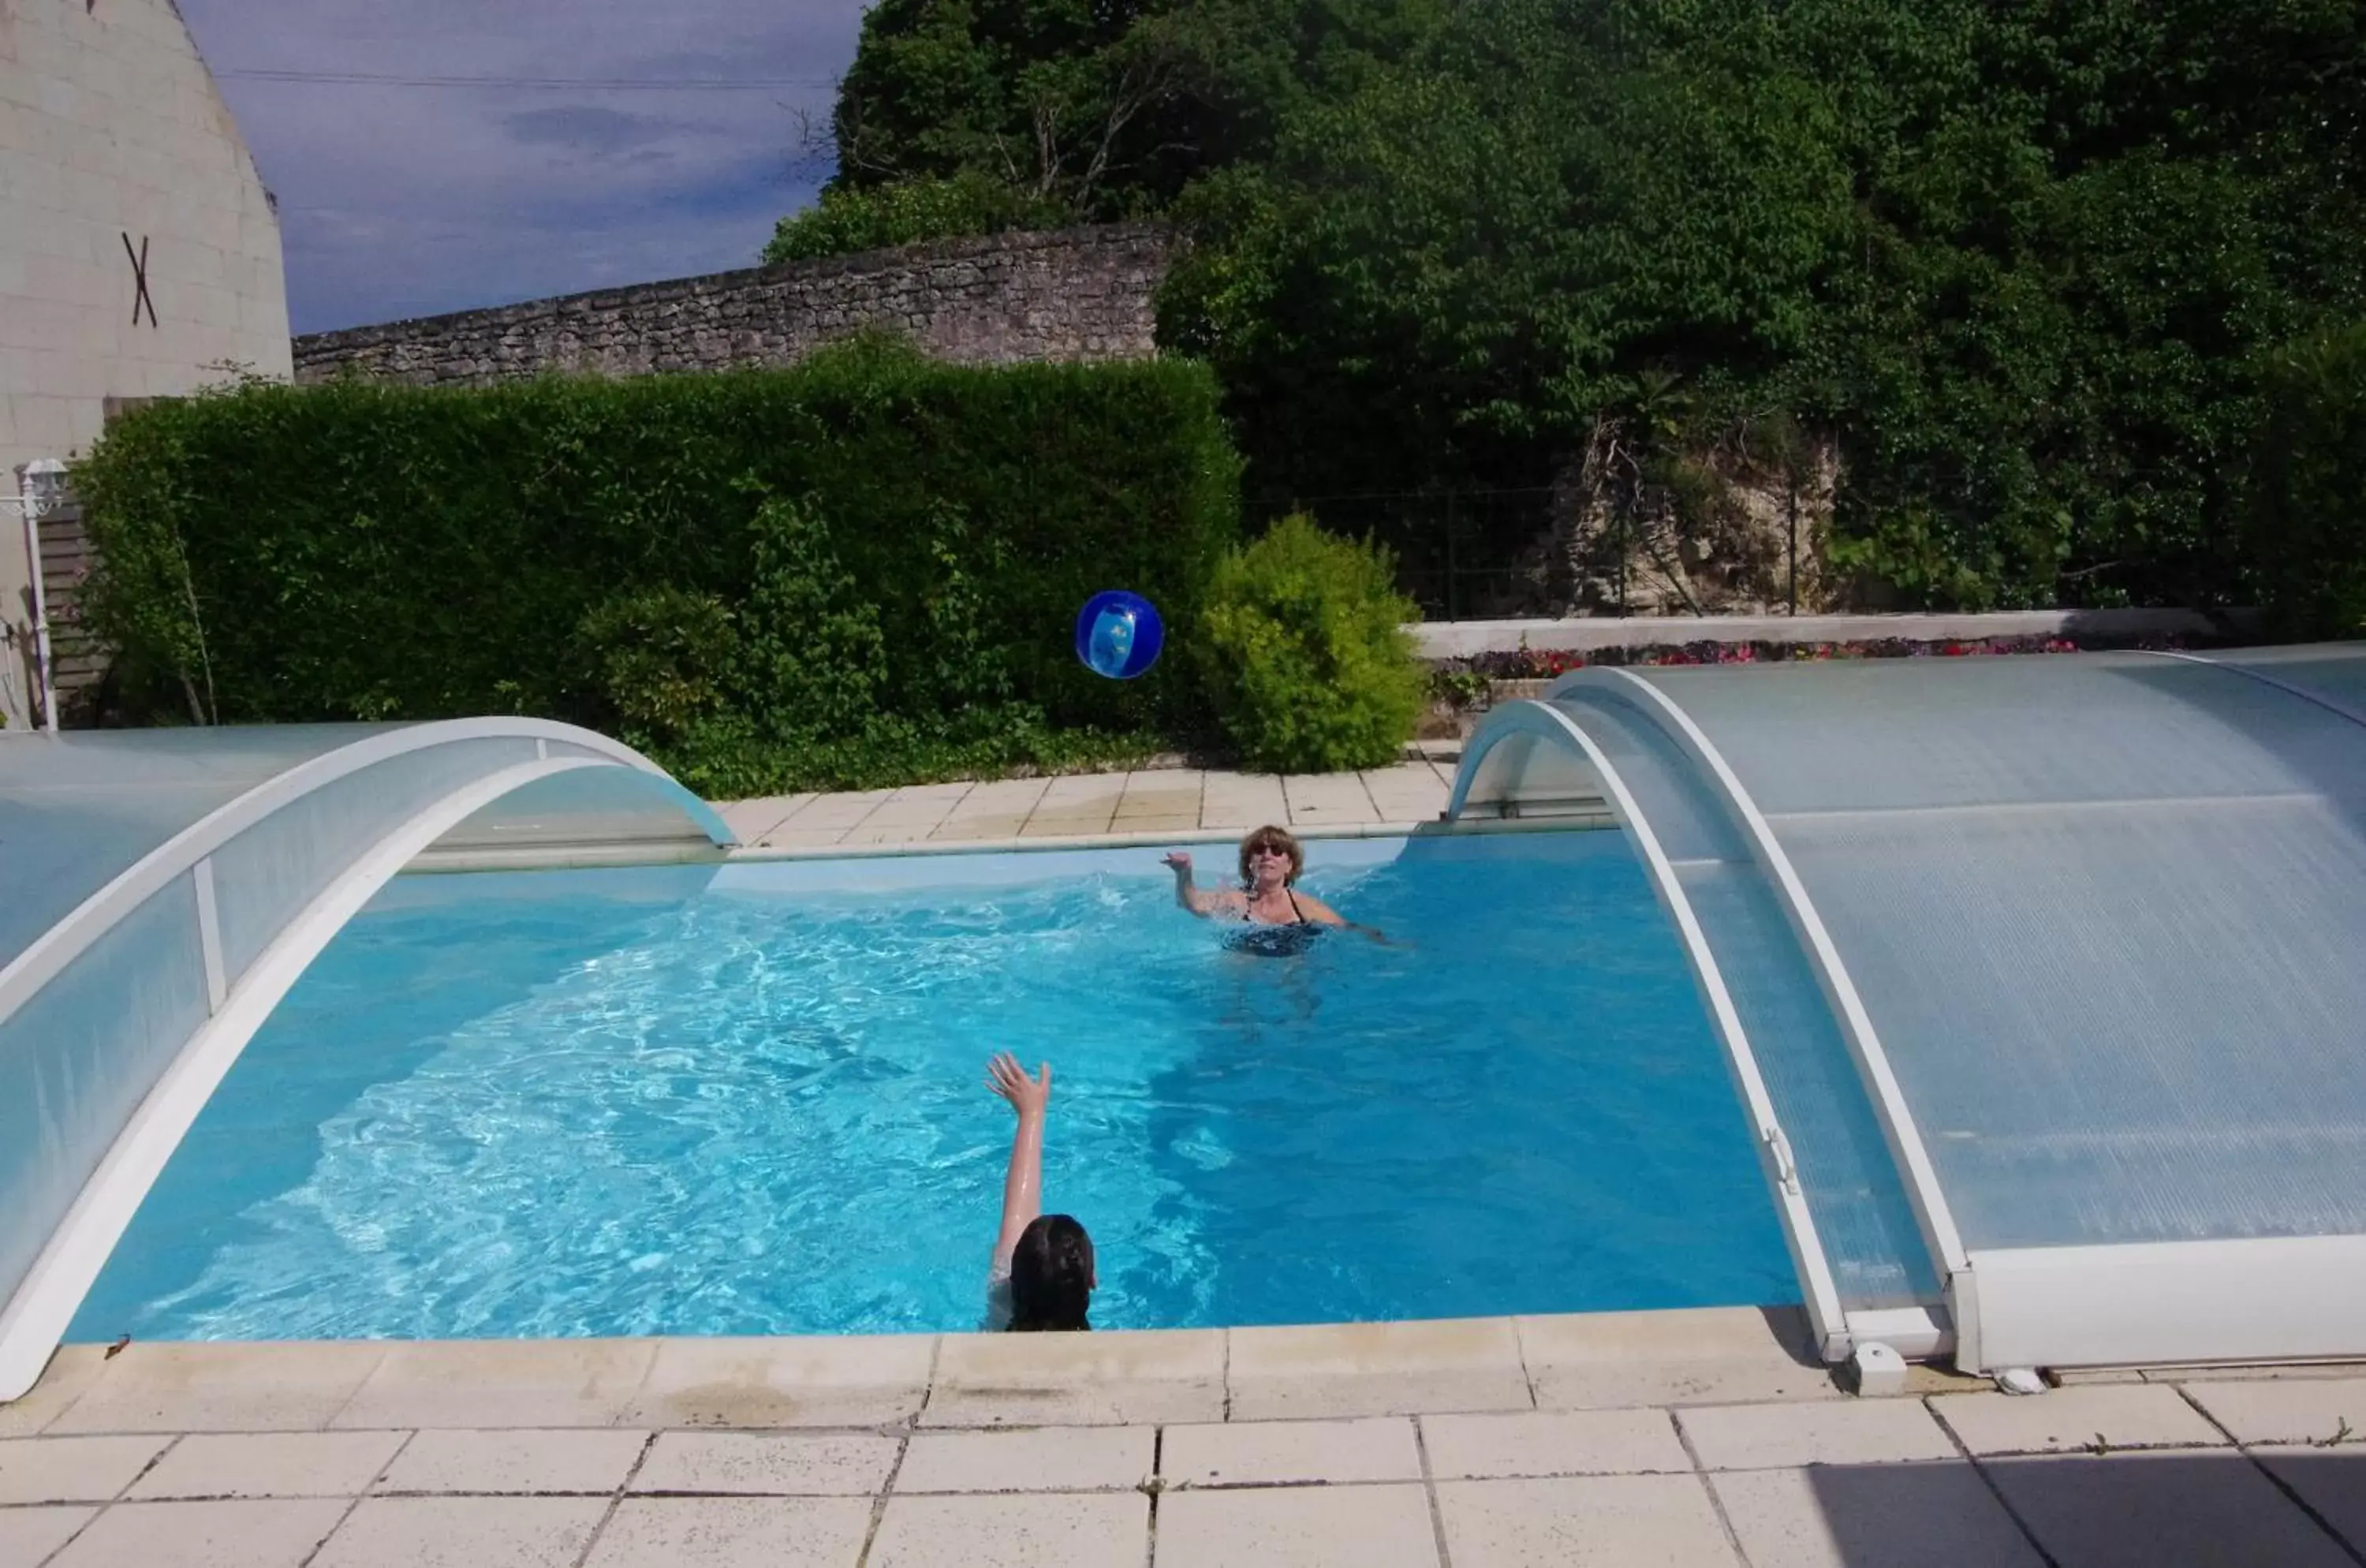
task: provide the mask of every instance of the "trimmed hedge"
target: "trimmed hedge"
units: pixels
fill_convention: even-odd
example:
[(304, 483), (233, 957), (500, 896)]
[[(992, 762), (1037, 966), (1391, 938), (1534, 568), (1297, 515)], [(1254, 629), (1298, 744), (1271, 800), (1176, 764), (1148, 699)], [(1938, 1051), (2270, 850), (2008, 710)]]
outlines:
[(966, 766), (1037, 761), (1059, 732), (1135, 738), (1196, 732), (1205, 705), (1184, 659), (1126, 684), (1094, 677), (1072, 657), (1073, 615), (1093, 590), (1123, 584), (1155, 599), (1177, 628), (1193, 626), (1212, 569), (1238, 533), (1237, 470), (1207, 370), (1189, 362), (959, 368), (870, 341), (839, 346), (789, 369), (613, 381), (551, 378), (484, 389), (253, 386), (143, 409), (115, 424), (75, 474), (101, 564), (84, 596), (93, 630), (118, 649), (125, 702), (138, 717), (187, 709), (224, 722), (411, 718), (508, 711), (568, 719), (644, 741), (698, 787), (738, 790), (860, 782), (879, 773), (928, 772), (928, 745), (960, 746)]
[(2260, 600), (2278, 631), (2290, 637), (2338, 638), (2366, 635), (2366, 321), (2329, 330), (2289, 347), (2272, 358), (2265, 373), (2266, 412), (2254, 459), (2247, 546)]

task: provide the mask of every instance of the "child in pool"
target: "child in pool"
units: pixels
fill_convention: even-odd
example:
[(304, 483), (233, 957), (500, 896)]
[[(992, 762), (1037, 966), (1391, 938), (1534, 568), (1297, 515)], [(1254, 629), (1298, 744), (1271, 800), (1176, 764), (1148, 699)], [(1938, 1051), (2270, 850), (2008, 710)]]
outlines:
[(1018, 1117), (1006, 1175), (1001, 1224), (989, 1273), (986, 1331), (1089, 1331), (1089, 1296), (1098, 1284), (1093, 1247), (1084, 1226), (1070, 1215), (1041, 1213), (1042, 1135), (1053, 1075), (1048, 1064), (1040, 1065), (1040, 1077), (1031, 1079), (1008, 1051), (990, 1060), (988, 1089), (1009, 1103)]

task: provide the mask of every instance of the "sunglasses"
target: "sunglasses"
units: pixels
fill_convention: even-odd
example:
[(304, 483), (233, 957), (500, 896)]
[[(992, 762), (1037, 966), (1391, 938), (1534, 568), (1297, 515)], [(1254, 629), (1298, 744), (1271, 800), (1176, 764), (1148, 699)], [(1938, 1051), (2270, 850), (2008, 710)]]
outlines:
[(1261, 846), (1250, 852), (1250, 859), (1264, 859), (1268, 858), (1287, 860), (1291, 858), (1288, 850), (1271, 846)]

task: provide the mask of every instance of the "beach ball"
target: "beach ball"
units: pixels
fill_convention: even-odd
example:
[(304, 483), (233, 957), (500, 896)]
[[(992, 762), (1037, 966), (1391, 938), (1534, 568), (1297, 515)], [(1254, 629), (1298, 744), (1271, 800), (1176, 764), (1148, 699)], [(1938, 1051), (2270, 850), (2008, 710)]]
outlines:
[(1148, 671), (1158, 658), (1163, 647), (1163, 626), (1156, 608), (1136, 593), (1109, 590), (1096, 594), (1080, 610), (1075, 631), (1076, 650), (1080, 661), (1098, 674), (1117, 680), (1132, 680)]

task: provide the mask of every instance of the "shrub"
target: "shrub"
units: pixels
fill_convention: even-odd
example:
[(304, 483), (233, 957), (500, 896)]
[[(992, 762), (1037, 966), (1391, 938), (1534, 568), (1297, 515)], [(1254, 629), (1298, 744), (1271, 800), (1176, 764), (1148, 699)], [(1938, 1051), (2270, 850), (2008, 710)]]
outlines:
[(963, 368), (860, 342), (782, 370), (609, 381), (552, 378), (467, 391), (377, 386), (250, 387), (149, 406), (116, 423), (75, 473), (100, 562), (84, 599), (95, 631), (116, 648), (130, 716), (282, 721), (524, 713), (581, 723), (631, 739), (695, 787), (717, 794), (887, 783), (965, 770), (1125, 759), (1206, 726), (1204, 698), (1187, 670), (1166, 666), (1122, 684), (1084, 671), (1069, 651), (1076, 608), (1096, 589), (1124, 584), (1192, 625), (1214, 565), (1237, 534), (1237, 469), (1205, 369), (1184, 363)]
[(2366, 634), (2366, 321), (2359, 321), (2298, 343), (2275, 356), (2265, 376), (2267, 411), (2256, 450), (2247, 534), (2248, 561), (2261, 603), (2279, 631), (2298, 637), (2343, 637)]
[(825, 190), (816, 205), (780, 220), (760, 257), (766, 265), (950, 238), (989, 234), (1013, 229), (1055, 228), (1076, 220), (1074, 211), (1056, 200), (1037, 197), (976, 172), (964, 172), (947, 178), (913, 179), (883, 186)]
[(1426, 697), (1426, 674), (1403, 626), (1419, 617), (1417, 608), (1395, 591), (1392, 563), (1386, 550), (1325, 535), (1305, 515), (1294, 513), (1246, 549), (1230, 552), (1217, 570), (1195, 648), (1213, 706), (1250, 767), (1278, 772), (1308, 772), (1380, 766), (1397, 760)]

